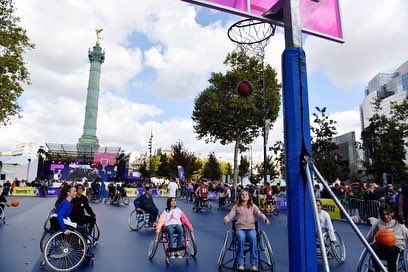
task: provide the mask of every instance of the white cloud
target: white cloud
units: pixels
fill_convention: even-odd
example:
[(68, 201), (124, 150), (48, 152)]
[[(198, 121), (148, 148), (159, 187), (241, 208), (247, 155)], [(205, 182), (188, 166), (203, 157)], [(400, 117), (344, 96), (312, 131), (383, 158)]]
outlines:
[(337, 86), (344, 87), (348, 87), (361, 82), (366, 83), (379, 72), (393, 70), (403, 63), (407, 59), (408, 30), (408, 1), (404, 0), (392, 0), (384, 2), (383, 0), (367, 0), (363, 1), (342, 1), (342, 19), (345, 36), (345, 44), (339, 44), (313, 37), (308, 37), (305, 43), (305, 50), (308, 56), (309, 70), (322, 70)]

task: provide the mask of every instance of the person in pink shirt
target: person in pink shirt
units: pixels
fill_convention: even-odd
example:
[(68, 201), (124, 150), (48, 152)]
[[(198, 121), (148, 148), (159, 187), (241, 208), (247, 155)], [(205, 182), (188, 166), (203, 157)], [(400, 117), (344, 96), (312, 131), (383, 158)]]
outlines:
[[(182, 225), (184, 224), (192, 233), (193, 229), (192, 225), (184, 213), (176, 205), (176, 198), (169, 198), (167, 201), (166, 209), (164, 210), (159, 219), (159, 221), (156, 227), (156, 233), (159, 233), (163, 225), (164, 225), (169, 236), (169, 247), (174, 248), (173, 239), (175, 231), (177, 233), (177, 244), (176, 248), (181, 248), (183, 244), (183, 229)], [(176, 251), (176, 257), (181, 257)]]
[(250, 247), (250, 258), (251, 270), (256, 271), (258, 270), (258, 258), (256, 250), (257, 244), (255, 225), (255, 215), (262, 219), (266, 224), (270, 223), (266, 216), (261, 212), (257, 206), (253, 203), (248, 191), (242, 190), (238, 202), (232, 209), (229, 214), (225, 216), (223, 220), (225, 225), (229, 222), (236, 216), (235, 233), (238, 241), (236, 256), (236, 262), (239, 270), (244, 270), (244, 242), (248, 236)]

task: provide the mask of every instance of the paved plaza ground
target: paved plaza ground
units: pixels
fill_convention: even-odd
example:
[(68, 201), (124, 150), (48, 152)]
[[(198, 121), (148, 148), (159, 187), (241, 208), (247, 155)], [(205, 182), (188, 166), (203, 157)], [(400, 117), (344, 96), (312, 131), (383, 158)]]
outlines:
[[(117, 207), (101, 203), (91, 204), (98, 217), (101, 231), (101, 237), (98, 245), (95, 249), (95, 263), (94, 267), (85, 262), (78, 271), (116, 272), (139, 271), (194, 271), (199, 272), (218, 271), (216, 263), (222, 244), (227, 227), (223, 225), (222, 219), (226, 212), (215, 209), (209, 214), (201, 213), (193, 213), (191, 208), (192, 204), (179, 200), (178, 205), (186, 213), (193, 225), (198, 248), (197, 258), (192, 258), (187, 265), (184, 259), (173, 260), (168, 268), (166, 267), (162, 248), (159, 248), (152, 262), (147, 259), (147, 250), (153, 232), (145, 229), (135, 233), (129, 229), (127, 223), (128, 216), (133, 208), (133, 205)], [(19, 198), (20, 206), (16, 208), (7, 208), (6, 213), (6, 225), (0, 225), (0, 272), (48, 271), (39, 265), (42, 259), (39, 245), (44, 221), (56, 198), (28, 198)], [(276, 271), (288, 271), (287, 219), (286, 214), (282, 213), (277, 217), (272, 217), (270, 226), (261, 225), (261, 229), (265, 230), (271, 242), (275, 255)], [(335, 260), (331, 261), (331, 271), (355, 271), (360, 253), (363, 247), (349, 225), (344, 222), (335, 222), (335, 227), (345, 241), (347, 252), (347, 258), (345, 264), (339, 265)], [(156, 203), (160, 211), (164, 209), (165, 199), (157, 198)], [(359, 226), (365, 235), (369, 230), (368, 226)]]

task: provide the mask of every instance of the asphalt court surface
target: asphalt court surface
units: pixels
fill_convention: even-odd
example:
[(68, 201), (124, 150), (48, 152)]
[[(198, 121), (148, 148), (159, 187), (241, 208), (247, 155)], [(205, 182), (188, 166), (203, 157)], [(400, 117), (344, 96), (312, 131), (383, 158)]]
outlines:
[[(178, 205), (187, 215), (194, 227), (194, 232), (199, 252), (195, 258), (190, 258), (190, 264), (186, 263), (185, 259), (172, 259), (169, 268), (165, 265), (163, 248), (159, 246), (156, 254), (151, 262), (147, 257), (147, 251), (153, 232), (147, 228), (135, 233), (128, 228), (128, 216), (133, 209), (133, 205), (117, 207), (100, 203), (91, 204), (97, 216), (101, 232), (101, 237), (97, 246), (94, 250), (95, 258), (94, 267), (85, 261), (77, 271), (117, 272), (138, 271), (195, 271), (200, 272), (219, 271), (216, 263), (226, 232), (231, 226), (223, 226), (222, 219), (227, 212), (215, 209), (217, 203), (213, 203), (213, 209), (211, 213), (192, 213), (192, 203), (179, 200)], [(49, 271), (40, 265), (42, 257), (39, 247), (39, 242), (43, 229), (43, 224), (56, 199), (55, 197), (40, 198), (34, 197), (18, 198), (21, 204), (16, 208), (6, 208), (6, 224), (0, 226), (0, 272), (45, 271)], [(277, 217), (271, 217), (269, 227), (260, 222), (260, 229), (266, 231), (275, 255), (276, 271), (289, 271), (287, 235), (287, 219), (286, 214), (282, 213)], [(337, 231), (345, 241), (347, 252), (347, 258), (344, 264), (339, 265), (335, 260), (330, 261), (331, 271), (355, 271), (363, 246), (349, 225), (344, 222), (333, 222)], [(161, 213), (165, 206), (165, 199), (156, 197), (155, 201)], [(359, 226), (364, 235), (368, 232), (369, 226)], [(10, 196), (9, 201), (15, 199)]]

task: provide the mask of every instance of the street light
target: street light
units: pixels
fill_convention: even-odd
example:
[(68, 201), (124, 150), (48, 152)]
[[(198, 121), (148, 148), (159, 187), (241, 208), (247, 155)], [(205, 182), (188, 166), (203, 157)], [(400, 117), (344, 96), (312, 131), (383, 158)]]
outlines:
[(150, 137), (148, 147), (149, 145), (149, 169), (151, 172), (151, 167), (152, 167), (151, 163), (152, 153), (152, 143), (153, 135), (151, 131), (151, 135)]

